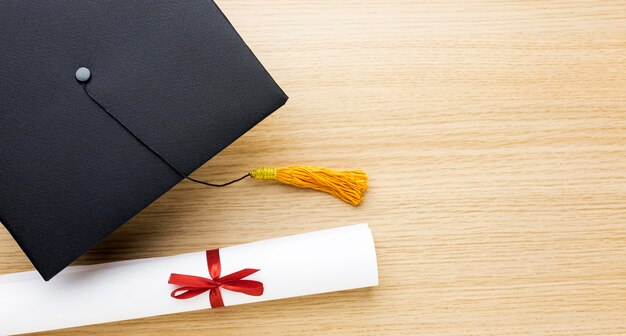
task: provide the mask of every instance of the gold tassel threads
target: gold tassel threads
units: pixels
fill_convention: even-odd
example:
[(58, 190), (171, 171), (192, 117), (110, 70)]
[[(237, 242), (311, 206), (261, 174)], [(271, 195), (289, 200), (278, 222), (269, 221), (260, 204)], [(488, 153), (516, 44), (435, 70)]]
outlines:
[(366, 173), (361, 170), (334, 170), (322, 167), (308, 166), (292, 166), (281, 168), (259, 168), (252, 170), (249, 174), (253, 179), (264, 180), (273, 180), (284, 184), (326, 192), (354, 206), (358, 206), (363, 201), (364, 195), (367, 189), (368, 178)]

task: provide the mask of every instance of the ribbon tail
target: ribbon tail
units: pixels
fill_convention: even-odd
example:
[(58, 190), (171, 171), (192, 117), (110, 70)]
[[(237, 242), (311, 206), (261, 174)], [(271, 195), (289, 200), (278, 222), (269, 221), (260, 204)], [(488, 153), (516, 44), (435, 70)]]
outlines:
[(219, 286), (210, 290), (209, 295), (211, 307), (214, 308), (224, 307), (224, 304)]
[(259, 296), (263, 295), (264, 290), (263, 283), (258, 281), (250, 280), (235, 280), (222, 285), (222, 288), (232, 291), (241, 293), (252, 296)]
[(170, 284), (189, 287), (196, 287), (200, 288), (207, 287), (213, 287), (219, 285), (211, 279), (195, 276), (181, 274), (171, 273), (168, 283)]
[(253, 269), (247, 268), (222, 277), (218, 280), (222, 283), (226, 282), (230, 282), (243, 279), (250, 275), (251, 275), (259, 271), (259, 269)]

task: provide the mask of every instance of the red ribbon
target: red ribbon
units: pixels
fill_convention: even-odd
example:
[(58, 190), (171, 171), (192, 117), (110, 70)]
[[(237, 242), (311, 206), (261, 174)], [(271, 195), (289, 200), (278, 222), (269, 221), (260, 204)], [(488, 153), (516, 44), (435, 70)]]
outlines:
[(212, 279), (195, 276), (171, 273), (168, 284), (182, 286), (172, 291), (171, 296), (176, 299), (189, 299), (197, 296), (209, 291), (209, 296), (211, 307), (215, 308), (224, 306), (220, 288), (253, 296), (261, 296), (264, 290), (262, 282), (251, 280), (242, 280), (245, 278), (259, 271), (258, 269), (251, 269), (247, 268), (220, 278), (221, 268), (219, 249), (206, 251), (207, 262), (209, 273)]

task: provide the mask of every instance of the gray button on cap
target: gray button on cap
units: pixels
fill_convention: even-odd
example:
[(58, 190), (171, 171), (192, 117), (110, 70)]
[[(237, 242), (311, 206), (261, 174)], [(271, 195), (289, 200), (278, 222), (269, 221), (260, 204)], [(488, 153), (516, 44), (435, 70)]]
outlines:
[(89, 80), (91, 75), (91, 73), (89, 69), (84, 67), (82, 67), (77, 70), (75, 75), (76, 79), (80, 82), (85, 82)]

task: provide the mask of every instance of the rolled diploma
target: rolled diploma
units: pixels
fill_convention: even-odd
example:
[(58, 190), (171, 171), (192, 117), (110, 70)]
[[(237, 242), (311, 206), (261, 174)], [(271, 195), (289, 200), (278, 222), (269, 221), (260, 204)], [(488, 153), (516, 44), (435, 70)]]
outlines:
[[(28, 272), (5, 275), (0, 275), (0, 335), (15, 334), (50, 330), (211, 308), (208, 293), (186, 300), (173, 299), (169, 294), (178, 287), (167, 284), (170, 274), (175, 273), (199, 276), (209, 278), (206, 255), (204, 251), (174, 256), (126, 261), (86, 266), (72, 266), (63, 271), (49, 282), (44, 282), (36, 272)], [(220, 289), (226, 306), (374, 286), (378, 284), (377, 262), (372, 234), (367, 224), (350, 226), (268, 240), (219, 249), (223, 276), (249, 267), (261, 270), (245, 279), (261, 281), (264, 286), (263, 296), (252, 296)]]

